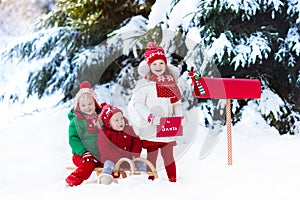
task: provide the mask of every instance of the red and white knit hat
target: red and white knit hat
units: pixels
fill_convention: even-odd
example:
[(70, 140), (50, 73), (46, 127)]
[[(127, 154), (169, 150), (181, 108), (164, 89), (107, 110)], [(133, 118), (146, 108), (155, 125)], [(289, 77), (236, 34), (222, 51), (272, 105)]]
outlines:
[(101, 118), (103, 122), (106, 127), (109, 127), (109, 122), (111, 118), (115, 113), (119, 112), (123, 113), (122, 110), (110, 104), (104, 103), (101, 104), (102, 109), (100, 115)]
[(155, 42), (150, 42), (147, 44), (147, 48), (144, 54), (145, 58), (146, 61), (149, 66), (156, 60), (162, 59), (167, 65), (167, 61), (165, 53), (163, 48), (159, 46), (157, 46)]
[(83, 81), (80, 85), (80, 89), (76, 95), (75, 94), (74, 101), (74, 105), (75, 109), (78, 109), (79, 98), (84, 94), (91, 94), (93, 96), (95, 103), (96, 107), (99, 108), (100, 108), (100, 107), (97, 101), (97, 96), (95, 92), (91, 89), (91, 84), (87, 81)]

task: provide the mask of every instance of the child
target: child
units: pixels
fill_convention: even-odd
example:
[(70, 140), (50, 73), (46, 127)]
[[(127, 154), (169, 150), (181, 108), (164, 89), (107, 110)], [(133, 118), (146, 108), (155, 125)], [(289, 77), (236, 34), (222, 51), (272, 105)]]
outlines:
[[(181, 95), (180, 91), (175, 81), (177, 77), (180, 74), (178, 68), (174, 69), (176, 67), (167, 64), (167, 61), (164, 50), (153, 42), (148, 42), (147, 49), (144, 54), (148, 69), (148, 72), (145, 76), (145, 68), (143, 64), (138, 66), (138, 73), (145, 78), (138, 82), (136, 86), (129, 104), (129, 109), (132, 108), (132, 112), (136, 112), (140, 118), (139, 120), (131, 118), (131, 120), (136, 130), (142, 141), (143, 148), (147, 149), (147, 158), (155, 167), (158, 154), (158, 150), (160, 149), (166, 171), (170, 182), (176, 182), (176, 166), (173, 154), (173, 148), (176, 144), (176, 137), (157, 137), (157, 125), (159, 125), (161, 117), (165, 117), (182, 116)], [(154, 179), (150, 175), (149, 179)]]
[(85, 81), (80, 84), (80, 89), (76, 95), (74, 99), (74, 108), (69, 112), (68, 117), (70, 121), (69, 128), (69, 143), (72, 149), (72, 153), (73, 155), (72, 159), (73, 163), (77, 166), (77, 169), (69, 175), (66, 179), (68, 186), (76, 186), (81, 184), (85, 180), (89, 178), (95, 167), (101, 166), (101, 164), (98, 160), (99, 158), (99, 153), (97, 145), (97, 138), (100, 125), (98, 121), (98, 117), (101, 109), (97, 102), (96, 98), (96, 94), (91, 88), (89, 81)]
[[(100, 184), (104, 184), (109, 185), (113, 180), (112, 173), (116, 163), (119, 159), (124, 157), (127, 158), (132, 159), (136, 157), (139, 157), (142, 149), (142, 145), (140, 139), (135, 133), (132, 127), (128, 125), (128, 121), (124, 116), (122, 110), (114, 106), (109, 104), (105, 103), (101, 104), (102, 108), (100, 115), (104, 125), (103, 129), (99, 131), (98, 141), (98, 145), (101, 155), (101, 160), (104, 164), (103, 169), (98, 181)], [(144, 163), (137, 161), (136, 160), (135, 165), (138, 171), (146, 171), (146, 167)]]

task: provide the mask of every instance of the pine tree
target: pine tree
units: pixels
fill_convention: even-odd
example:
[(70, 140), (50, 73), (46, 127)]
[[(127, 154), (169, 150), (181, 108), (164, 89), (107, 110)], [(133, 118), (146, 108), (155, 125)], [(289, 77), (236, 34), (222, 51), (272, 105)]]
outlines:
[[(34, 32), (31, 39), (17, 44), (2, 55), (8, 58), (17, 58), (21, 61), (25, 60), (29, 62), (47, 58), (48, 61), (37, 71), (32, 72), (29, 76), (28, 80), (29, 84), (28, 91), (28, 96), (37, 93), (40, 98), (44, 95), (51, 94), (58, 89), (63, 88), (65, 96), (64, 101), (73, 97), (72, 93), (74, 86), (78, 85), (77, 81), (84, 79), (87, 73), (91, 76), (91, 82), (96, 83), (100, 80), (92, 79), (98, 77), (106, 69), (101, 69), (102, 65), (109, 63), (114, 65), (111, 56), (115, 54), (119, 55), (117, 44), (113, 47), (107, 47), (106, 40), (112, 32), (127, 23), (131, 17), (138, 15), (147, 16), (154, 1), (106, 0), (62, 0), (57, 3), (57, 9), (52, 11), (47, 15), (39, 19), (35, 26)], [(102, 53), (94, 59), (83, 54), (89, 51), (96, 51)], [(111, 67), (111, 73), (114, 73), (114, 67)]]
[[(281, 134), (288, 133), (293, 133), (294, 128), (294, 122), (300, 120), (293, 114), (300, 111), (300, 103), (299, 99), (300, 89), (300, 61), (299, 57), (300, 51), (300, 18), (299, 1), (291, 0), (276, 1), (272, 0), (262, 1), (256, 0), (244, 1), (240, 4), (239, 1), (217, 0), (199, 1), (199, 9), (195, 14), (192, 24), (200, 28), (200, 32), (207, 50), (210, 51), (213, 56), (212, 60), (217, 66), (223, 77), (239, 77), (258, 78), (265, 84), (264, 87), (268, 87), (281, 97), (285, 103), (277, 113), (267, 113), (263, 115), (269, 123), (277, 128)], [(214, 48), (218, 43), (219, 49)]]
[[(299, 22), (300, 4), (298, 0), (250, 0), (246, 1), (212, 0), (198, 1), (197, 10), (187, 15), (192, 17), (189, 26), (179, 24), (177, 28), (169, 38), (163, 40), (163, 32), (169, 27), (170, 17), (175, 8), (185, 1), (181, 0), (173, 0), (163, 19), (154, 27), (146, 29), (147, 19), (152, 5), (156, 1), (140, 1), (118, 0), (97, 1), (86, 0), (72, 1), (60, 0), (57, 5), (57, 9), (44, 17), (36, 24), (36, 32), (32, 35), (32, 39), (18, 44), (6, 52), (5, 56), (29, 61), (47, 58), (49, 61), (38, 70), (33, 72), (28, 79), (29, 83), (28, 94), (37, 93), (41, 97), (63, 87), (66, 100), (72, 98), (72, 90), (78, 85), (78, 81), (88, 78), (94, 84), (101, 81), (108, 82), (116, 76), (116, 82), (126, 89), (121, 90), (129, 96), (130, 90), (133, 86), (136, 74), (132, 73), (132, 67), (137, 66), (142, 58), (142, 51), (150, 40), (162, 45), (167, 52), (172, 52), (170, 56), (172, 63), (178, 66), (183, 74), (188, 70), (205, 65), (208, 70), (216, 67), (223, 77), (259, 78), (263, 84), (263, 89), (270, 89), (280, 96), (284, 103), (279, 109), (265, 113), (261, 111), (267, 122), (277, 128), (281, 134), (286, 133), (292, 133), (296, 128), (292, 122), (299, 121), (296, 114), (300, 112), (300, 70), (299, 59), (300, 49)], [(189, 31), (197, 28), (202, 40), (191, 49), (186, 46)], [(236, 112), (241, 111), (246, 102), (242, 101)], [(210, 62), (205, 62), (207, 54), (212, 56)], [(136, 25), (133, 29), (130, 24)], [(196, 102), (188, 102), (192, 105)], [(234, 116), (240, 116), (239, 112)]]

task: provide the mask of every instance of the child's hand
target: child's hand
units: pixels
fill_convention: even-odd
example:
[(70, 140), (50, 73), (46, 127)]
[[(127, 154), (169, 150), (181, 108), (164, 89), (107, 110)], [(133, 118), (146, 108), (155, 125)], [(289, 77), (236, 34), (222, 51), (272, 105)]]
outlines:
[(151, 113), (148, 117), (148, 122), (153, 125), (159, 125), (160, 124), (160, 120), (161, 118), (152, 114)]

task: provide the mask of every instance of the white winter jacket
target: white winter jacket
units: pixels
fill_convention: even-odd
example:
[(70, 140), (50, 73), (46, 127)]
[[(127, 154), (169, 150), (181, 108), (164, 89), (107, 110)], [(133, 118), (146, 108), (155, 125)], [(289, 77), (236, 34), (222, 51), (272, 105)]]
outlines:
[(136, 133), (139, 135), (142, 140), (145, 140), (159, 142), (168, 142), (175, 141), (177, 137), (156, 137), (156, 125), (150, 125), (148, 121), (148, 117), (151, 113), (156, 116), (162, 117), (183, 116), (182, 106), (180, 101), (179, 101), (171, 105), (170, 98), (158, 98), (156, 90), (156, 82), (150, 81), (143, 79), (139, 80), (136, 86), (131, 99), (129, 103), (128, 110), (130, 121), (134, 128)]

